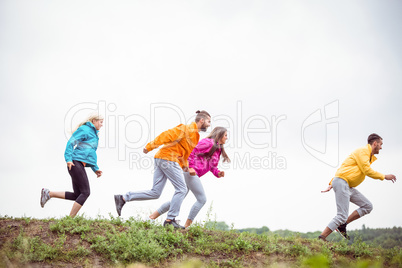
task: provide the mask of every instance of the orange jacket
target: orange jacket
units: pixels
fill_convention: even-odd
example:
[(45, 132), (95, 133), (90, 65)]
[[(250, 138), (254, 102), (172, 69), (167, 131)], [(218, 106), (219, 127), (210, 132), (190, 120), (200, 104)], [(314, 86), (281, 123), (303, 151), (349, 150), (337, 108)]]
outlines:
[(194, 122), (189, 125), (185, 125), (181, 124), (160, 134), (155, 140), (147, 144), (145, 148), (150, 151), (162, 145), (165, 145), (156, 153), (155, 158), (162, 159), (179, 163), (181, 167), (188, 167), (188, 163), (187, 159), (197, 144), (199, 140), (199, 136), (197, 124)]

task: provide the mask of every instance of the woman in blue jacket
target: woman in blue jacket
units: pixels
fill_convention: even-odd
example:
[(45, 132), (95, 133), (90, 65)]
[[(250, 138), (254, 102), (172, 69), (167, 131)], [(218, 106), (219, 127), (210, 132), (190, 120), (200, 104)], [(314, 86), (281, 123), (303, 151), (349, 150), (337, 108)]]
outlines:
[(67, 144), (64, 155), (68, 170), (72, 180), (73, 188), (74, 192), (56, 192), (43, 188), (41, 192), (41, 196), (40, 203), (42, 208), (48, 200), (53, 197), (63, 199), (71, 200), (75, 201), (70, 214), (71, 218), (75, 216), (81, 208), (90, 194), (90, 188), (88, 178), (84, 168), (89, 166), (96, 174), (99, 178), (102, 174), (97, 165), (97, 157), (96, 152), (99, 140), (98, 133), (103, 124), (103, 117), (96, 113), (92, 115), (85, 121), (78, 125), (77, 129), (73, 133)]

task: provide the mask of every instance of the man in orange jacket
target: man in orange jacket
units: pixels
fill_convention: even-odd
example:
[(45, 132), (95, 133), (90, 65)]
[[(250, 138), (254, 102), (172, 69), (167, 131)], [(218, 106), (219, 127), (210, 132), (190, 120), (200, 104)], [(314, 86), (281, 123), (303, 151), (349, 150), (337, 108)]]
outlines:
[[(368, 176), (374, 179), (396, 181), (396, 177), (392, 174), (386, 175), (373, 170), (370, 165), (377, 159), (374, 155), (379, 153), (382, 148), (383, 141), (379, 135), (374, 133), (368, 136), (368, 143), (367, 145), (356, 150), (345, 160), (337, 171), (328, 188), (324, 192), (329, 192), (333, 187), (335, 194), (337, 209), (337, 214), (328, 225), (318, 238), (326, 241), (326, 237), (335, 230), (339, 232), (344, 237), (348, 239), (349, 238), (346, 231), (346, 225), (355, 220), (371, 212), (373, 207), (369, 200), (355, 188), (364, 181), (365, 177)], [(356, 210), (348, 217), (349, 207), (349, 201), (360, 207)]]
[(187, 192), (183, 171), (188, 169), (188, 164), (187, 159), (199, 140), (199, 131), (206, 131), (210, 125), (211, 119), (210, 115), (205, 111), (197, 111), (197, 115), (194, 122), (188, 125), (181, 124), (160, 134), (155, 140), (147, 144), (143, 151), (146, 155), (150, 151), (162, 145), (164, 145), (155, 156), (155, 168), (153, 186), (151, 190), (135, 192), (128, 192), (123, 195), (115, 195), (115, 203), (117, 212), (120, 217), (121, 210), (125, 203), (131, 201), (138, 201), (155, 199), (159, 199), (168, 178), (175, 188), (175, 192), (171, 201), (171, 205), (164, 226), (170, 224), (177, 228), (185, 228), (176, 223), (175, 218), (179, 213), (182, 202)]

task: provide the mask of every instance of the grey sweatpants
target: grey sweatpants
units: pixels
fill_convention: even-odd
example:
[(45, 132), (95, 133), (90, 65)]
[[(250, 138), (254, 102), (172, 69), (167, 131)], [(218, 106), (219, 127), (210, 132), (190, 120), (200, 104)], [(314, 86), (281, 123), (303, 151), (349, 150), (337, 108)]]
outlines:
[(334, 189), (337, 208), (337, 214), (331, 221), (327, 226), (333, 231), (340, 225), (346, 223), (348, 217), (349, 211), (349, 201), (360, 207), (356, 210), (361, 217), (371, 212), (373, 208), (372, 203), (362, 194), (358, 190), (354, 188), (350, 188), (347, 182), (341, 178), (335, 177), (332, 182), (333, 189)]
[[(197, 175), (193, 176), (190, 175), (189, 172), (184, 172), (185, 181), (187, 185), (187, 189), (186, 196), (190, 190), (195, 196), (197, 200), (196, 201), (192, 207), (188, 217), (192, 222), (194, 219), (197, 215), (206, 202), (206, 196), (200, 179)], [(164, 214), (165, 212), (169, 210), (171, 202), (166, 202), (157, 210), (160, 215)]]
[(127, 192), (124, 196), (125, 201), (139, 201), (155, 199), (159, 198), (165, 186), (167, 180), (169, 179), (175, 188), (175, 192), (171, 201), (171, 205), (166, 219), (174, 219), (179, 213), (182, 202), (186, 195), (187, 189), (184, 179), (183, 173), (182, 169), (178, 163), (171, 161), (160, 159), (155, 158), (155, 168), (153, 182), (153, 186), (151, 190), (142, 191), (134, 192)]

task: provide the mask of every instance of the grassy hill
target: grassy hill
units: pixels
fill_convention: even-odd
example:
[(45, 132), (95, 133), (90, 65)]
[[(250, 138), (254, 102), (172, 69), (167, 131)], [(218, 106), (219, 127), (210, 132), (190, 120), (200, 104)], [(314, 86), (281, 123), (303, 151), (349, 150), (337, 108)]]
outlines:
[(185, 230), (175, 230), (150, 222), (145, 222), (131, 218), (126, 221), (112, 217), (108, 219), (103, 218), (89, 219), (83, 217), (39, 220), (27, 218), (18, 219), (3, 217), (0, 221), (0, 267), (15, 267), (28, 266), (33, 267), (52, 266), (75, 267), (106, 267), (121, 266), (144, 267), (303, 267), (402, 267), (402, 250), (398, 247), (387, 249), (371, 246), (357, 240), (349, 246), (346, 241), (325, 243), (316, 239), (310, 239), (299, 236), (282, 237), (276, 234), (265, 234), (239, 233), (234, 230), (224, 231), (207, 228), (197, 225)]
[[(380, 246), (383, 248), (390, 249), (396, 247), (402, 248), (402, 227), (384, 228), (367, 228), (363, 224), (362, 229), (356, 230), (352, 230), (348, 229), (348, 235), (350, 236), (350, 240), (348, 242), (349, 246), (355, 242), (362, 241), (366, 243), (366, 244), (370, 244), (376, 247)], [(249, 228), (236, 230), (239, 232), (247, 232), (251, 233), (260, 234), (274, 235), (276, 234), (282, 237), (299, 236), (312, 239), (317, 238), (321, 233), (320, 231), (304, 233), (295, 232), (288, 230), (282, 230), (270, 231), (268, 227), (265, 226), (260, 228)], [(327, 238), (330, 241), (334, 241), (338, 242), (344, 239), (340, 235), (334, 232)], [(226, 224), (222, 222), (216, 224), (217, 229), (229, 230)]]

